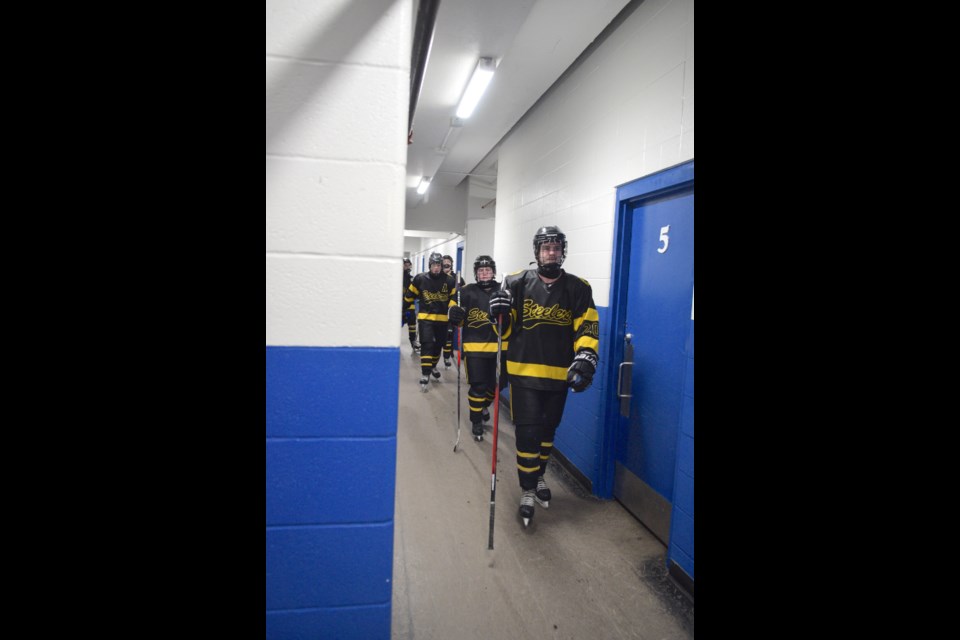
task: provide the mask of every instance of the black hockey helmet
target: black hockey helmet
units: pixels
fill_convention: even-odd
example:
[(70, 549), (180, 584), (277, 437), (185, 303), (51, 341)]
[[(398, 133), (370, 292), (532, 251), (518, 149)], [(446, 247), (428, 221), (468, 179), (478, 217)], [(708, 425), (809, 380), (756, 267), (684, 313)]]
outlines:
[(443, 262), (442, 255), (438, 252), (432, 252), (428, 259), (428, 267), (434, 263), (442, 265), (442, 260)]
[(410, 259), (408, 258), (404, 258), (403, 260), (403, 264), (406, 266), (412, 266), (412, 263)]
[(558, 267), (562, 265), (567, 253), (567, 244), (566, 235), (561, 231), (559, 227), (553, 225), (540, 227), (535, 234), (533, 241), (534, 256), (540, 266), (539, 251), (541, 245), (547, 242), (562, 244), (562, 252), (560, 257), (556, 263)]
[(489, 255), (479, 255), (475, 260), (473, 267), (475, 280), (479, 282), (479, 279), (477, 275), (478, 269), (482, 267), (488, 267), (492, 268), (495, 280), (497, 271), (495, 261)]

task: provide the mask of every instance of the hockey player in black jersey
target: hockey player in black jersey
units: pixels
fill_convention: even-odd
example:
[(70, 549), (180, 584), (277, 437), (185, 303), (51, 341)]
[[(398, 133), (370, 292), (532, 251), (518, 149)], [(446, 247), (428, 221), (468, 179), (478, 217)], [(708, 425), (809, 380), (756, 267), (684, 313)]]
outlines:
[(419, 382), (422, 392), (427, 392), (430, 375), (439, 382), (440, 373), (436, 368), (446, 335), (448, 320), (448, 308), (455, 304), (456, 286), (454, 278), (443, 273), (441, 269), (442, 257), (440, 253), (435, 252), (430, 255), (428, 263), (429, 272), (417, 274), (413, 279), (404, 298), (405, 304), (412, 304), (415, 300), (419, 300), (418, 331), (420, 337), (422, 374)]
[[(500, 286), (496, 279), (496, 263), (489, 255), (479, 255), (474, 262), (474, 272), (476, 283), (467, 285), (460, 291), (460, 306), (451, 306), (448, 314), (452, 324), (463, 327), (462, 336), (467, 378), (469, 385), (468, 398), (473, 437), (478, 441), (483, 441), (483, 420), (489, 420), (488, 408), (495, 397), (497, 343), (496, 324), (492, 323), (488, 312), (490, 296)], [(507, 382), (505, 357), (501, 359), (500, 389), (504, 388)], [(503, 354), (507, 352), (509, 335), (506, 331), (501, 346)]]
[(552, 449), (555, 431), (561, 420), (568, 388), (580, 393), (590, 385), (598, 364), (599, 334), (599, 317), (592, 298), (592, 288), (588, 282), (561, 269), (568, 248), (565, 234), (557, 226), (543, 226), (534, 234), (533, 247), (538, 267), (506, 276), (504, 286), (490, 297), (490, 311), (492, 319), (502, 313), (511, 324), (510, 346), (506, 360), (509, 379), (512, 417), (516, 430), (517, 467), (521, 494), (519, 513), (526, 527), (534, 514), (534, 500), (546, 509), (552, 496), (543, 478)]
[[(443, 347), (443, 356), (445, 368), (449, 369), (452, 365), (451, 360), (454, 348), (454, 341), (455, 333), (453, 329), (453, 325), (449, 324), (445, 343)], [(453, 258), (449, 255), (443, 255), (442, 270), (447, 275), (456, 278), (457, 274), (453, 273)], [(465, 282), (461, 276), (457, 285), (460, 290), (465, 286)]]
[[(414, 303), (408, 303), (404, 300), (402, 304), (402, 325), (407, 323), (408, 329), (408, 335), (412, 350), (412, 355), (415, 355), (419, 348), (416, 337), (416, 316)], [(402, 295), (405, 296), (413, 277), (411, 273), (412, 263), (409, 258), (403, 258), (403, 288)]]

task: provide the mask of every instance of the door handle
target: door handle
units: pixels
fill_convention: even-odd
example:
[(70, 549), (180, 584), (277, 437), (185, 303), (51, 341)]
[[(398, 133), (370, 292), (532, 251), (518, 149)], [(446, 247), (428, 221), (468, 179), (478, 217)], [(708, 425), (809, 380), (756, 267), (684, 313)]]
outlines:
[(624, 366), (633, 366), (633, 362), (622, 362), (618, 368), (618, 397), (622, 399), (627, 399), (632, 398), (632, 394), (626, 394), (622, 393), (622, 372)]

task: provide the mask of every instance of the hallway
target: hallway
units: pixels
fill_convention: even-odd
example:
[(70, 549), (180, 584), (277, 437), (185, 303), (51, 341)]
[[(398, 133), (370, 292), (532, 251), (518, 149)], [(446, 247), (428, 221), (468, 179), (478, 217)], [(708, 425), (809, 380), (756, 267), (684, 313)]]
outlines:
[(492, 422), (486, 424), (485, 441), (478, 443), (471, 439), (465, 380), (460, 381), (461, 439), (456, 454), (457, 368), (445, 370), (441, 360), (442, 379), (425, 394), (419, 392), (419, 357), (413, 357), (409, 345), (400, 346), (400, 394), (398, 414), (392, 615), (393, 640), (441, 640), (483, 638), (489, 640), (602, 639), (685, 640), (694, 637), (694, 603), (666, 576), (665, 547), (615, 500), (601, 500), (588, 494), (564, 468), (552, 460), (545, 477), (554, 495), (547, 510), (538, 505), (530, 527), (525, 531), (517, 514), (519, 494), (514, 452), (514, 431), (507, 407), (500, 408), (494, 550), (488, 550)]

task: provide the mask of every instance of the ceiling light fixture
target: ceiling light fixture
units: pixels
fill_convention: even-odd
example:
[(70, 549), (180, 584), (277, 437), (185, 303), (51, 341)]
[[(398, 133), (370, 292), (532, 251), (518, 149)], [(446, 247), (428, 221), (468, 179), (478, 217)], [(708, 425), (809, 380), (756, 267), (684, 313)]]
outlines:
[(492, 78), (495, 68), (492, 58), (486, 57), (481, 57), (478, 62), (468, 85), (462, 97), (456, 113), (456, 118), (466, 118), (470, 117)]
[(417, 193), (422, 195), (426, 192), (430, 185), (430, 179), (423, 177), (421, 181), (417, 188)]

